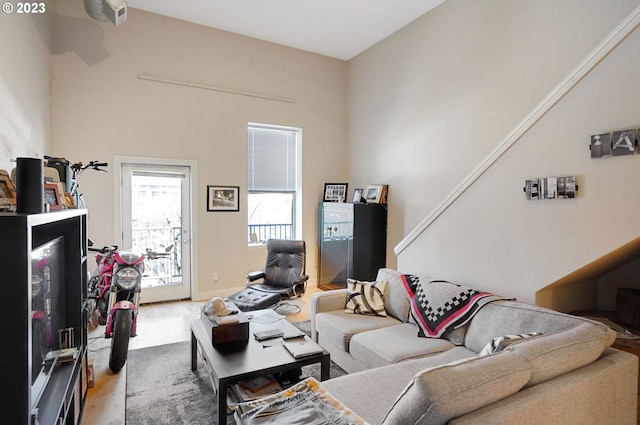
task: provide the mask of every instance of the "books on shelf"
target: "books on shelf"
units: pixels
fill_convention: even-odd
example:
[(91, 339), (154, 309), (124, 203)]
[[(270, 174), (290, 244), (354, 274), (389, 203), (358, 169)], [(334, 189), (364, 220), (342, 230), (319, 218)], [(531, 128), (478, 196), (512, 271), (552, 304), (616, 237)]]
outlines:
[(70, 348), (62, 349), (49, 352), (46, 356), (45, 361), (50, 361), (56, 359), (58, 364), (62, 364), (67, 363), (73, 361), (77, 358), (79, 352), (78, 351), (77, 347), (72, 347)]
[(251, 401), (265, 396), (277, 393), (283, 389), (277, 380), (272, 375), (267, 375), (241, 381), (238, 383), (231, 386), (232, 392), (239, 402)]
[(241, 381), (238, 384), (243, 388), (248, 391), (255, 393), (273, 384), (276, 380), (270, 375), (260, 376), (254, 378)]

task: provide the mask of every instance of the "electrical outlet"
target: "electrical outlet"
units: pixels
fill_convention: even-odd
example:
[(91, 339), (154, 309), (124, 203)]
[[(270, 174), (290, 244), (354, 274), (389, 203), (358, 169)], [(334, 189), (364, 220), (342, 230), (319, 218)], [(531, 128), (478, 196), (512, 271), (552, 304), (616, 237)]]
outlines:
[(219, 277), (218, 273), (213, 273), (213, 282), (217, 282), (216, 283), (219, 281)]

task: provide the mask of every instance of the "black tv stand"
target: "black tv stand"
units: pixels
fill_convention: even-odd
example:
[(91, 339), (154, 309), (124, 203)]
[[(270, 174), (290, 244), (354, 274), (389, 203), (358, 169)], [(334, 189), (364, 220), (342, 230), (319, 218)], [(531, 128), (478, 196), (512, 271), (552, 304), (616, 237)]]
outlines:
[[(79, 425), (87, 389), (87, 330), (83, 302), (86, 298), (87, 260), (86, 228), (87, 224), (86, 210), (71, 209), (41, 214), (0, 213), (0, 232), (2, 239), (0, 246), (0, 264), (3, 302), (0, 311), (0, 334), (3, 338), (3, 348), (0, 352), (0, 374), (2, 381), (0, 388), (0, 406), (3, 412), (1, 422), (14, 425)], [(76, 356), (71, 361), (56, 363), (36, 406), (32, 409), (31, 375), (32, 328), (32, 249), (60, 236), (63, 236), (64, 268), (63, 290), (64, 306), (61, 311), (56, 311), (63, 328), (72, 328)], [(57, 334), (51, 336), (57, 340)]]

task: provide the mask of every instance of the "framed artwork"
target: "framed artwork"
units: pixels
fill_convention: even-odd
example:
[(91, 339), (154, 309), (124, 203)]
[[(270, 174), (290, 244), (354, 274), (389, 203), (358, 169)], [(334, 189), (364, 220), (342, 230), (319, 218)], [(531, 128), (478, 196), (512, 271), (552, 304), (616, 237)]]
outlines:
[(635, 129), (631, 130), (626, 130), (613, 132), (611, 142), (611, 152), (613, 156), (628, 155), (634, 154), (635, 148)]
[(16, 190), (14, 185), (8, 174), (5, 170), (0, 170), (0, 210), (9, 211), (15, 210), (16, 204)]
[(62, 197), (58, 184), (45, 182), (44, 185), (44, 205), (48, 204), (50, 210), (59, 210), (64, 208), (66, 204)]
[(381, 203), (383, 194), (383, 185), (367, 185), (364, 192), (364, 196), (367, 203)]
[(324, 188), (324, 195), (323, 202), (346, 202), (348, 183), (325, 183)]
[(598, 158), (607, 157), (611, 155), (611, 133), (602, 133), (604, 134), (592, 135), (590, 145), (591, 158)]
[(239, 211), (239, 186), (219, 186), (207, 185), (207, 211)]
[(360, 188), (355, 188), (354, 191), (352, 199), (353, 204), (354, 203), (359, 203), (363, 202), (363, 195), (364, 189)]
[(71, 209), (76, 208), (75, 200), (74, 199), (70, 192), (65, 192), (64, 195), (64, 197), (67, 208)]

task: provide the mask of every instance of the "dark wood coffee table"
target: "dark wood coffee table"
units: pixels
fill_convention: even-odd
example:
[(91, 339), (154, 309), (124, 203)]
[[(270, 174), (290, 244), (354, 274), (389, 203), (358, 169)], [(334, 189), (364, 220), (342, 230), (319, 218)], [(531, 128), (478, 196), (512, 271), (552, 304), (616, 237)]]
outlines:
[[(275, 328), (281, 329), (286, 335), (297, 332), (297, 328), (284, 319), (270, 324), (257, 323), (252, 319), (249, 326), (249, 342), (245, 345), (229, 344), (221, 349), (213, 346), (200, 319), (191, 320), (191, 368), (194, 372), (197, 368), (198, 350), (201, 353), (205, 366), (208, 371), (214, 387), (217, 391), (218, 407), (218, 425), (227, 425), (227, 391), (231, 385), (250, 378), (296, 369), (302, 366), (317, 363), (321, 363), (321, 380), (329, 379), (330, 357), (328, 352), (324, 351), (319, 354), (295, 359), (282, 344), (263, 348), (263, 342), (257, 342), (253, 336), (253, 332)], [(245, 313), (251, 317), (258, 317), (263, 313), (259, 311)]]

